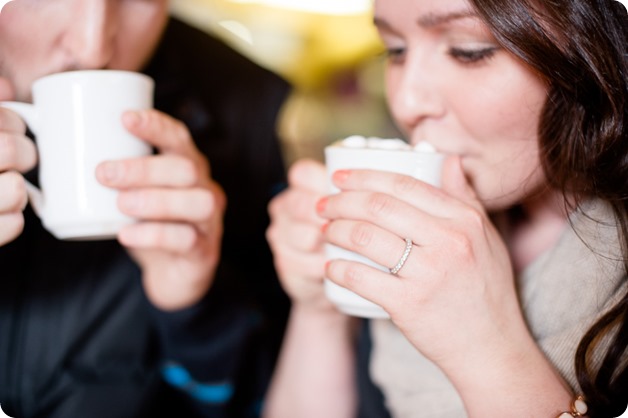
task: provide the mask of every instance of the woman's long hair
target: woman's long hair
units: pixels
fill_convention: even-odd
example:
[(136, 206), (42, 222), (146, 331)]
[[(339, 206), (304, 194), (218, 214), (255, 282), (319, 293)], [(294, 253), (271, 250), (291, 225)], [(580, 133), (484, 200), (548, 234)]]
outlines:
[[(470, 0), (502, 46), (533, 68), (547, 83), (549, 91), (540, 121), (539, 132), (542, 166), (552, 186), (580, 199), (595, 197), (610, 202), (618, 224), (625, 272), (628, 281), (628, 16), (624, 7), (614, 0)], [(628, 400), (628, 371), (625, 359), (628, 348), (628, 293), (616, 306), (591, 327), (580, 342), (575, 359), (577, 378), (589, 405), (589, 415), (593, 417), (615, 417), (625, 411)], [(611, 337), (611, 342), (600, 364), (592, 365), (587, 360), (599, 341)]]

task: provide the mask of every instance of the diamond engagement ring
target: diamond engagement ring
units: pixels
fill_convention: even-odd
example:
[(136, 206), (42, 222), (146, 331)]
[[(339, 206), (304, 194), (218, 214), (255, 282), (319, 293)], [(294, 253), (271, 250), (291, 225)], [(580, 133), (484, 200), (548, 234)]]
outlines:
[(411, 239), (407, 238), (405, 238), (406, 246), (403, 253), (401, 257), (395, 266), (389, 269), (390, 273), (394, 275), (396, 275), (403, 266), (407, 260), (412, 249), (413, 245), (413, 243)]

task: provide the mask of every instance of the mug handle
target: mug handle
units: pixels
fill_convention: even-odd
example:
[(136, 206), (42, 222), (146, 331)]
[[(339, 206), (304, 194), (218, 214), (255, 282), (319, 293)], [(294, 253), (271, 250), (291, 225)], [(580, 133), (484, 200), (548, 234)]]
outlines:
[[(38, 118), (35, 108), (32, 104), (17, 102), (5, 101), (7, 102), (0, 102), (0, 107), (3, 107), (13, 111), (19, 115), (26, 123), (31, 131), (36, 135), (38, 130)], [(39, 189), (31, 183), (25, 180), (27, 193), (32, 207), (37, 216), (41, 218), (45, 207), (43, 194), (40, 189)]]

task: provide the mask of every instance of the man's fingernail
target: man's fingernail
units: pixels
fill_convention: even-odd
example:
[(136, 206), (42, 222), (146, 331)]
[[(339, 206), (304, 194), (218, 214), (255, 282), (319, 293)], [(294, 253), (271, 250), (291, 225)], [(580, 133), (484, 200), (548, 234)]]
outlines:
[(136, 111), (128, 111), (123, 114), (124, 123), (130, 126), (139, 126), (141, 123), (142, 118), (140, 113)]
[(106, 182), (110, 183), (114, 183), (121, 178), (121, 171), (118, 163), (110, 162), (103, 162), (99, 168), (102, 177)]

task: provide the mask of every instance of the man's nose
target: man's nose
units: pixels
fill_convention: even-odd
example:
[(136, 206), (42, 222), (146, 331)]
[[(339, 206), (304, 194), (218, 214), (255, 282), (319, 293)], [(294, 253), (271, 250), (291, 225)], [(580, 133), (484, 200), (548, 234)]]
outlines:
[(74, 3), (80, 9), (75, 18), (69, 25), (65, 33), (64, 44), (75, 66), (79, 69), (97, 69), (107, 67), (113, 56), (118, 23), (115, 14), (115, 3), (108, 0), (82, 0)]

